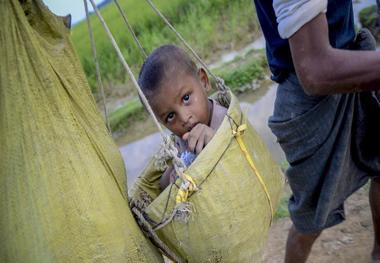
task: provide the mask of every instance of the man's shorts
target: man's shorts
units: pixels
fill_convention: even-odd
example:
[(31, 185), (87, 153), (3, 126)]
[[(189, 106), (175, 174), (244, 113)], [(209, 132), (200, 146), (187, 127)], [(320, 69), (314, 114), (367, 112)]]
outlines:
[(298, 231), (305, 233), (314, 233), (337, 224), (344, 220), (344, 200), (362, 186), (373, 176), (380, 176), (380, 128), (378, 124), (380, 119), (380, 95), (375, 92), (369, 92), (323, 96), (309, 96), (305, 94), (295, 74), (291, 74), (278, 88), (273, 116), (269, 118), (269, 125), (285, 153), (290, 166), (286, 173), (293, 194), (289, 201), (289, 211), (293, 222)]

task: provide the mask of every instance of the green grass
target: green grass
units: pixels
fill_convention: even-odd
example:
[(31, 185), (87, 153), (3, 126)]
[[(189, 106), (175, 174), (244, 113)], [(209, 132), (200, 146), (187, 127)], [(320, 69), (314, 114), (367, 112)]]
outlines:
[(111, 130), (114, 132), (122, 130), (126, 128), (130, 125), (135, 121), (139, 121), (144, 120), (147, 116), (147, 114), (143, 106), (139, 100), (138, 99), (134, 99), (134, 100), (128, 102), (124, 105), (115, 111), (111, 113), (109, 118)]
[[(288, 208), (289, 198), (291, 194), (291, 192), (289, 188), (289, 186), (286, 186), (283, 192), (276, 212), (274, 216), (274, 219), (278, 219), (286, 217), (289, 217), (289, 212)], [(284, 161), (280, 163), (280, 167), (284, 174), (289, 167), (289, 163), (286, 161)]]
[[(259, 31), (259, 27), (251, 0), (195, 0), (191, 1), (183, 0), (158, 0), (154, 2), (168, 18), (189, 43), (205, 61), (210, 60), (225, 50), (240, 46), (252, 41)], [(164, 24), (158, 16), (154, 13), (146, 2), (141, 0), (125, 0), (120, 3), (144, 48), (148, 53), (160, 45), (168, 43), (178, 43), (173, 33)], [(125, 73), (100, 23), (95, 15), (91, 15), (91, 21), (94, 33), (100, 64), (103, 79), (109, 84), (113, 85), (125, 84), (130, 92), (134, 92), (126, 77)], [(143, 57), (128, 31), (115, 5), (112, 3), (102, 8), (101, 12), (114, 35), (127, 61), (131, 66), (136, 75), (143, 61)], [(75, 26), (72, 31), (72, 40), (80, 58), (92, 90), (96, 93), (96, 79), (86, 22), (84, 21)]]
[(367, 27), (376, 22), (377, 16), (377, 6), (375, 5), (373, 5), (362, 9), (359, 13), (359, 20), (363, 27)]
[(289, 198), (288, 194), (287, 196), (283, 196), (280, 201), (279, 205), (276, 212), (274, 216), (274, 219), (278, 219), (282, 218), (289, 217), (288, 204)]
[(255, 80), (259, 80), (263, 78), (267, 72), (267, 64), (265, 55), (263, 51), (251, 51), (244, 56), (235, 58), (234, 60), (221, 66), (220, 68), (215, 69), (215, 73), (222, 78), (223, 78), (227, 86), (233, 91), (237, 93), (244, 91), (241, 88)]
[[(233, 1), (221, 0), (196, 0), (192, 1), (180, 0), (156, 0), (155, 3), (175, 27), (205, 61), (215, 60), (223, 51), (238, 48), (252, 41), (259, 31), (259, 27), (251, 0), (237, 0)], [(163, 44), (174, 43), (181, 46), (175, 36), (144, 0), (120, 0), (120, 3), (145, 50), (149, 53), (155, 48)], [(137, 95), (114, 51), (112, 46), (96, 16), (92, 14), (90, 17), (97, 48), (102, 76), (107, 93), (112, 96), (112, 90), (125, 89), (124, 94), (129, 94), (132, 98)], [(143, 62), (143, 57), (127, 28), (115, 5), (112, 3), (101, 9), (101, 13), (109, 26), (127, 61), (136, 75)], [(237, 91), (238, 87), (262, 76), (264, 72), (262, 68), (264, 56), (260, 57), (256, 55), (237, 59), (232, 62), (222, 66), (217, 73), (226, 80), (226, 82), (233, 90)], [(86, 20), (74, 26), (72, 33), (72, 40), (79, 56), (95, 97), (98, 97), (97, 85), (93, 60), (88, 34)], [(110, 114), (110, 121), (111, 129), (116, 132), (123, 130), (134, 122), (143, 120), (148, 117), (139, 100), (135, 98), (128, 101), (121, 107)]]
[(286, 160), (280, 163), (280, 167), (283, 173), (285, 173), (285, 171), (289, 168), (289, 164)]

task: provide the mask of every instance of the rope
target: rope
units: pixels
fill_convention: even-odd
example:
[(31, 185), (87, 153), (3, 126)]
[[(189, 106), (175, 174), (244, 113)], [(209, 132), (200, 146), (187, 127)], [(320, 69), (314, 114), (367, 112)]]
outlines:
[(193, 208), (189, 202), (184, 202), (186, 203), (182, 203), (176, 204), (176, 205), (171, 213), (168, 217), (157, 224), (153, 227), (153, 231), (157, 231), (169, 224), (172, 220), (176, 219), (181, 222), (186, 223), (187, 223), (189, 219), (192, 212)]
[(97, 82), (101, 92), (101, 94), (103, 105), (106, 124), (107, 128), (110, 133), (112, 132), (111, 129), (107, 111), (106, 102), (103, 83), (101, 78), (99, 62), (98, 61), (96, 47), (91, 24), (89, 14), (88, 8), (86, 0), (84, 0), (84, 4), (86, 15), (87, 24), (88, 28), (91, 46), (92, 51), (95, 65), (96, 69), (96, 72)]
[(117, 54), (120, 61), (127, 72), (138, 92), (144, 105), (153, 119), (155, 124), (159, 130), (162, 136), (165, 137), (164, 131), (163, 130), (152, 109), (147, 100), (147, 99), (139, 86), (133, 74), (131, 69), (125, 60), (119, 47), (104, 19), (100, 13), (96, 5), (93, 0), (89, 0), (93, 8), (108, 36)]
[(186, 47), (193, 55), (197, 60), (205, 69), (214, 79), (216, 83), (218, 89), (222, 91), (224, 93), (226, 93), (227, 88), (225, 87), (224, 82), (221, 82), (221, 79), (212, 73), (205, 63), (191, 47), (182, 36), (172, 25), (168, 20), (160, 11), (151, 0), (146, 0), (148, 3), (156, 13), (165, 23), (175, 34), (178, 38)]
[(187, 182), (182, 182), (182, 183), (178, 192), (177, 191), (176, 200), (176, 204), (179, 204), (187, 202), (189, 195), (193, 192), (197, 190), (197, 187), (195, 182), (189, 175), (185, 174), (183, 175), (187, 178)]
[(141, 212), (135, 207), (132, 207), (132, 212), (136, 215), (138, 223), (143, 230), (144, 228), (144, 231), (153, 241), (158, 248), (163, 252), (165, 256), (169, 257), (172, 260), (178, 263), (182, 263), (183, 262), (181, 258), (176, 255), (165, 243), (163, 243), (152, 228), (149, 222), (147, 222), (145, 218)]
[(174, 218), (177, 212), (176, 209), (173, 209), (172, 213), (168, 216), (170, 217), (164, 218), (166, 219), (161, 220), (161, 222), (155, 225), (153, 229), (155, 231), (157, 231), (169, 224)]
[[(184, 174), (186, 167), (182, 159), (178, 158), (178, 150), (175, 146), (170, 137), (165, 134), (150, 105), (134, 76), (131, 69), (122, 54), (122, 53), (105, 21), (93, 0), (89, 0), (104, 29), (114, 48), (120, 61), (128, 74), (139, 94), (144, 105), (151, 116), (161, 135), (164, 144), (163, 148), (165, 153), (172, 157), (172, 161), (177, 175), (181, 178), (182, 183), (176, 198), (176, 205), (170, 217), (163, 222), (162, 222), (154, 229), (159, 229), (170, 223), (175, 216), (187, 218), (191, 211), (187, 200), (190, 193), (197, 190), (197, 187), (192, 178)], [(150, 5), (153, 9), (164, 21), (194, 56), (198, 61), (216, 81), (217, 87), (221, 92), (222, 98), (223, 96), (227, 102), (227, 88), (224, 84), (224, 81), (213, 74), (202, 60), (190, 46), (169, 22), (150, 0), (147, 0)], [(122, 14), (127, 25), (134, 37), (144, 55), (146, 55), (140, 43), (134, 33), (125, 15), (117, 1), (114, 1)], [(150, 225), (148, 227), (153, 231)], [(152, 232), (151, 235), (155, 235), (156, 234)], [(149, 222), (144, 221), (147, 225)], [(90, 27), (89, 30), (93, 30)]]
[(132, 27), (129, 22), (125, 13), (119, 4), (118, 0), (114, 0), (115, 3), (125, 22), (127, 26), (129, 31), (133, 37), (140, 50), (146, 60), (147, 56), (147, 55), (142, 45), (138, 39)]
[(186, 166), (182, 160), (178, 157), (178, 151), (174, 144), (171, 140), (170, 137), (165, 134), (150, 105), (146, 97), (142, 91), (138, 83), (133, 74), (131, 69), (123, 56), (121, 51), (104, 19), (100, 13), (96, 5), (93, 0), (89, 0), (94, 10), (107, 34), (107, 35), (111, 42), (117, 54), (120, 61), (127, 72), (134, 85), (138, 92), (144, 105), (151, 116), (161, 135), (164, 144), (165, 150), (173, 159), (174, 168), (178, 175), (182, 180), (182, 182), (188, 182), (187, 178), (184, 176), (183, 172), (186, 168)]

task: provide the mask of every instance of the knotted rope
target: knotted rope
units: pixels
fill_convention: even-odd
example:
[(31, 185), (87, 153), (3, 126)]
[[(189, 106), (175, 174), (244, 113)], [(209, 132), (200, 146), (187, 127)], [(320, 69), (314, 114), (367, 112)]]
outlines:
[[(112, 45), (115, 50), (120, 61), (132, 81), (133, 85), (137, 90), (140, 97), (144, 105), (151, 116), (160, 133), (161, 136), (164, 143), (164, 149), (166, 153), (170, 155), (173, 161), (173, 165), (178, 176), (181, 178), (182, 182), (181, 189), (185, 192), (191, 191), (195, 191), (196, 187), (193, 180), (189, 181), (189, 177), (182, 172), (186, 169), (185, 163), (178, 157), (178, 151), (168, 135), (166, 135), (162, 128), (153, 111), (146, 97), (134, 76), (131, 69), (125, 59), (117, 43), (104, 19), (100, 13), (94, 1), (95, 0), (89, 0), (93, 8), (107, 35), (110, 40)], [(188, 212), (187, 208), (180, 203), (176, 204), (175, 211), (185, 210), (182, 212), (186, 213)], [(149, 235), (154, 236), (156, 235), (151, 227), (147, 228)], [(86, 15), (89, 16), (88, 9), (86, 7)], [(136, 215), (138, 216), (140, 214), (136, 214), (137, 209), (134, 209)], [(185, 202), (188, 200), (181, 199)], [(165, 251), (165, 253), (169, 253), (169, 251)], [(86, 0), (84, 0), (86, 6)]]
[[(198, 190), (196, 183), (192, 178), (184, 173), (186, 166), (183, 161), (178, 156), (178, 150), (175, 146), (169, 135), (165, 134), (150, 105), (147, 99), (141, 89), (112, 34), (93, 0), (89, 0), (92, 6), (115, 50), (120, 61), (127, 72), (134, 86), (137, 90), (144, 105), (151, 116), (161, 135), (163, 143), (161, 150), (161, 157), (156, 161), (162, 165), (171, 157), (173, 165), (176, 172), (182, 182), (176, 196), (176, 204), (171, 214), (153, 227), (145, 218), (142, 212), (136, 207), (132, 207), (132, 211), (138, 219), (139, 224), (147, 234), (166, 255), (177, 262), (181, 262), (181, 259), (174, 254), (159, 238), (155, 232), (168, 224), (175, 218), (184, 221), (188, 220), (192, 209), (191, 204), (187, 202), (189, 195), (193, 192)], [(158, 9), (151, 0), (146, 0), (151, 7), (180, 40), (215, 81), (216, 87), (219, 91), (218, 96), (222, 105), (229, 106), (228, 89), (223, 80), (212, 73), (204, 62), (179, 33), (170, 23), (167, 19)], [(238, 142), (250, 165), (263, 187), (267, 197), (271, 210), (271, 214), (273, 217), (273, 209), (268, 190), (265, 185), (241, 139), (244, 130), (241, 126), (241, 130), (236, 130), (234, 135)], [(146, 53), (134, 32), (117, 0), (114, 0), (130, 32), (145, 58), (146, 58)], [(84, 0), (86, 13), (88, 21), (91, 41), (94, 47), (92, 31), (89, 21), (89, 16), (86, 0)], [(97, 75), (100, 76), (100, 72), (97, 64)], [(96, 50), (94, 54), (96, 57)]]
[[(104, 19), (100, 13), (96, 5), (93, 0), (89, 0), (106, 33), (112, 44), (116, 52), (118, 57), (124, 68), (127, 72), (134, 86), (137, 90), (139, 94), (144, 105), (151, 116), (153, 120), (161, 135), (162, 139), (164, 143), (164, 150), (171, 156), (176, 173), (181, 178), (182, 182), (181, 188), (183, 191), (187, 191), (186, 187), (192, 187), (192, 190), (196, 190), (196, 186), (193, 185), (193, 181), (189, 183), (188, 176), (185, 176), (183, 172), (186, 168), (184, 162), (178, 156), (178, 151), (175, 146), (173, 142), (170, 138), (170, 136), (166, 135), (161, 126), (150, 105), (146, 97), (134, 76), (131, 69), (125, 59), (117, 43)], [(86, 11), (88, 16), (88, 8)], [(86, 2), (86, 0), (83, 1)]]

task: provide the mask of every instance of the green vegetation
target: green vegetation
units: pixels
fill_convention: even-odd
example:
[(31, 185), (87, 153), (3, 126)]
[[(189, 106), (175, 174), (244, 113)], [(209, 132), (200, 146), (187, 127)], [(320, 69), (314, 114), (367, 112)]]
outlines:
[(281, 199), (278, 207), (276, 212), (274, 216), (274, 219), (281, 219), (279, 218), (289, 217), (288, 204), (289, 198), (289, 194), (285, 194), (284, 192), (284, 196)]
[[(168, 18), (189, 43), (205, 61), (213, 61), (217, 55), (224, 51), (240, 47), (253, 40), (259, 32), (259, 28), (251, 0), (196, 0), (192, 1), (180, 0), (161, 0), (156, 3), (159, 8)], [(120, 3), (144, 48), (148, 52), (165, 43), (178, 43), (173, 32), (169, 30), (145, 1), (137, 0), (125, 0)], [(132, 87), (128, 85), (126, 75), (100, 23), (95, 15), (91, 15), (91, 21), (94, 33), (102, 75), (107, 87), (124, 86), (128, 92), (136, 94)], [(128, 31), (125, 24), (115, 5), (111, 3), (100, 10), (119, 44), (126, 59), (136, 74), (143, 61), (143, 57)], [(96, 96), (96, 79), (86, 22), (84, 21), (75, 26), (72, 31), (72, 39), (78, 53), (92, 89)]]
[(289, 167), (290, 166), (288, 162), (285, 160), (284, 161), (280, 163), (280, 167), (283, 172), (284, 174), (285, 172)]
[(263, 78), (267, 72), (267, 63), (265, 55), (263, 51), (252, 51), (241, 57), (237, 57), (232, 61), (223, 65), (219, 68), (215, 69), (215, 73), (222, 78), (223, 78), (227, 86), (231, 87), (231, 90), (237, 93), (244, 91), (243, 87), (248, 86), (255, 80), (259, 80)]
[(360, 22), (362, 25), (362, 27), (368, 28), (375, 37), (377, 41), (380, 41), (380, 28), (376, 26), (376, 22), (378, 18), (377, 10), (377, 6), (376, 5), (372, 5), (361, 10), (359, 14), (359, 18)]
[[(290, 191), (289, 186), (286, 186), (285, 189), (282, 194), (281, 199), (276, 212), (274, 216), (274, 219), (284, 218), (285, 217), (289, 217), (289, 212), (288, 208), (289, 198), (291, 194)], [(281, 170), (282, 170), (284, 174), (286, 170), (287, 169), (289, 168), (289, 164), (287, 161), (283, 161), (280, 165)]]
[(148, 115), (145, 110), (139, 99), (135, 99), (133, 100), (126, 103), (126, 104), (115, 111), (111, 113), (110, 118), (109, 118), (111, 130), (115, 132), (116, 131), (122, 130), (126, 129), (129, 125), (135, 121), (143, 120), (147, 118)]
[[(209, 63), (215, 61), (221, 53), (230, 50), (238, 49), (252, 41), (259, 33), (259, 27), (251, 0), (238, 0), (234, 1), (222, 0), (196, 0), (192, 1), (180, 0), (156, 0), (155, 3), (175, 27), (204, 60)], [(110, 114), (110, 123), (112, 131), (117, 132), (125, 130), (134, 122), (147, 119), (147, 114), (137, 97), (137, 93), (128, 78), (103, 28), (95, 15), (91, 15), (90, 18), (93, 29), (102, 76), (108, 98), (129, 96), (124, 105)], [(174, 34), (154, 12), (146, 1), (134, 0), (125, 0), (120, 3), (129, 21), (147, 53), (151, 52), (155, 48), (163, 44), (172, 43), (182, 46), (176, 38)], [(213, 71), (225, 80), (227, 85), (235, 92), (240, 92), (242, 86), (249, 86), (253, 80), (261, 79), (266, 72), (266, 60), (263, 52), (254, 51), (247, 54), (217, 68)], [(101, 12), (121, 49), (124, 56), (136, 74), (139, 70), (143, 62), (143, 56), (128, 30), (117, 8), (112, 2), (102, 8)], [(86, 20), (75, 26), (72, 31), (72, 40), (81, 60), (82, 64), (95, 97), (98, 97), (97, 85)]]
[(373, 5), (362, 9), (359, 13), (359, 16), (360, 22), (364, 28), (365, 27), (366, 27), (376, 20), (377, 16), (377, 6), (375, 5)]

